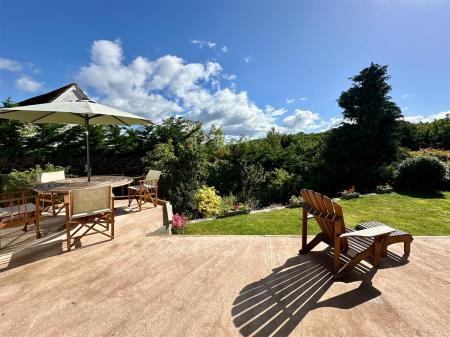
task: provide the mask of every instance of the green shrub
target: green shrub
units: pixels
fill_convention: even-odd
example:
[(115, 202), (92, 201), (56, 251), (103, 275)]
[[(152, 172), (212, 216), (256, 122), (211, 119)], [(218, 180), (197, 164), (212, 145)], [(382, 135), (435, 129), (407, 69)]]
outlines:
[(52, 164), (48, 164), (43, 167), (36, 165), (36, 167), (28, 170), (22, 171), (13, 170), (8, 177), (6, 186), (5, 190), (9, 192), (19, 191), (24, 190), (31, 190), (36, 183), (36, 179), (37, 175), (43, 172), (52, 172), (56, 171), (67, 170), (65, 168), (60, 166), (56, 166)]
[(400, 190), (411, 191), (436, 191), (444, 188), (445, 179), (448, 169), (444, 163), (435, 157), (429, 156), (419, 156), (421, 157), (409, 158), (403, 161), (399, 166), (395, 181), (395, 187)]
[(208, 218), (219, 214), (221, 207), (221, 197), (217, 195), (217, 193), (214, 187), (202, 186), (196, 192), (194, 196), (194, 201), (196, 206), (196, 210), (204, 217)]

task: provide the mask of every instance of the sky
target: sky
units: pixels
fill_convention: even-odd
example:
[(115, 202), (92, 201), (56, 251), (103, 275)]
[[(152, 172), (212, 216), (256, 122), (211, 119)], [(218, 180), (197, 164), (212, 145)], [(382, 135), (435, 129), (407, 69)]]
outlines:
[(450, 110), (450, 1), (195, 1), (64, 1), (42, 1), (0, 0), (0, 98), (10, 97), (18, 101), (53, 90), (74, 81), (96, 101), (147, 117), (157, 122), (168, 116), (182, 116), (203, 122), (206, 129), (212, 125), (221, 126), (228, 136), (262, 137), (273, 127), (282, 132), (321, 132), (341, 122), (342, 112), (336, 101), (341, 93), (352, 85), (349, 79), (372, 62), (388, 66), (393, 99), (401, 109), (406, 119), (415, 122), (443, 118)]

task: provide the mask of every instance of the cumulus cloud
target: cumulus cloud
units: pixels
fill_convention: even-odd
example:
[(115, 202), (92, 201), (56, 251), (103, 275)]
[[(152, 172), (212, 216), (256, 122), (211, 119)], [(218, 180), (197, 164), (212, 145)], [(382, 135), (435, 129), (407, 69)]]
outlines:
[(426, 116), (420, 115), (404, 116), (403, 119), (412, 123), (414, 123), (425, 122), (423, 123), (431, 122), (438, 119), (450, 118), (450, 110), (446, 110), (448, 111), (444, 111)]
[(306, 132), (321, 131), (339, 124), (341, 120), (336, 118), (325, 121), (314, 111), (296, 109), (290, 116), (286, 108), (276, 108), (270, 105), (261, 108), (251, 99), (247, 91), (237, 91), (234, 84), (225, 81), (233, 81), (237, 76), (224, 73), (220, 64), (212, 61), (201, 63), (189, 63), (179, 57), (172, 55), (165, 55), (155, 59), (150, 59), (140, 56), (126, 63), (121, 41), (95, 40), (91, 47), (91, 62), (81, 67), (77, 75), (77, 81), (106, 104), (147, 117), (158, 123), (168, 116), (183, 116), (190, 119), (201, 121), (207, 130), (213, 125), (221, 127), (227, 136), (241, 136), (258, 137), (263, 136), (273, 127), (280, 131), (293, 133), (302, 131)]
[(224, 45), (221, 49), (221, 50), (223, 53), (227, 53), (228, 51), (228, 47)]
[(13, 72), (19, 71), (22, 70), (22, 67), (19, 62), (16, 62), (16, 61), (4, 58), (0, 58), (0, 70), (7, 70)]
[(175, 115), (180, 115), (196, 120), (202, 121), (207, 129), (212, 125), (221, 126), (226, 134), (256, 136), (264, 135), (275, 123), (274, 116), (281, 115), (282, 109), (263, 109), (250, 99), (246, 91), (237, 92), (231, 87), (220, 88), (221, 79), (234, 80), (236, 75), (223, 74), (221, 65), (217, 62), (189, 63), (179, 57), (171, 55), (166, 55), (154, 60), (139, 56), (128, 63), (124, 62), (123, 49), (120, 41), (112, 41), (102, 40), (93, 42), (91, 49), (91, 62), (87, 65), (81, 67), (77, 77), (80, 84), (94, 90), (95, 94), (101, 97), (102, 101), (121, 109), (140, 114), (157, 122), (168, 116)]
[(35, 92), (39, 90), (42, 86), (42, 84), (41, 83), (36, 81), (29, 77), (25, 76), (20, 76), (15, 82), (16, 87), (20, 90), (28, 92)]
[(303, 97), (299, 98), (299, 101), (306, 101), (307, 99), (307, 97)]

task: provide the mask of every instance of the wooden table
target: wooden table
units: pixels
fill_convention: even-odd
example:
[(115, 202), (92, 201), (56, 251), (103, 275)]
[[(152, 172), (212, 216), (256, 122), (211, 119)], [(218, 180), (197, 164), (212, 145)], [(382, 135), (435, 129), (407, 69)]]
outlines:
[(57, 181), (39, 184), (34, 186), (33, 190), (40, 193), (60, 193), (62, 194), (67, 193), (72, 190), (83, 189), (99, 186), (105, 186), (118, 187), (127, 185), (133, 182), (133, 180), (131, 177), (123, 176), (108, 176), (91, 176), (91, 181), (89, 182), (87, 181), (87, 177), (67, 178), (62, 181)]

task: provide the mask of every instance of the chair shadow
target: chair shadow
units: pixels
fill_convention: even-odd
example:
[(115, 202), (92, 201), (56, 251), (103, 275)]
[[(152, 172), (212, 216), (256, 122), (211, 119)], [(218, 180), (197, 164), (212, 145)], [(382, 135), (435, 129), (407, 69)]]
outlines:
[[(3, 252), (0, 249), (0, 273), (12, 269), (58, 255), (65, 253), (70, 253), (67, 249), (67, 245), (64, 227), (60, 227), (59, 231), (51, 233), (46, 238), (45, 236), (38, 241), (29, 242), (25, 246), (15, 250)], [(95, 242), (82, 243), (79, 236), (75, 236), (73, 239), (73, 250), (95, 246), (113, 240), (110, 238), (104, 239), (93, 241)], [(99, 234), (98, 233), (90, 232), (84, 236), (87, 237)], [(107, 232), (107, 228), (101, 228), (100, 232)], [(72, 225), (72, 229), (76, 227)]]
[[(318, 308), (329, 307), (344, 309), (350, 309), (377, 297), (382, 293), (372, 285), (372, 279), (376, 272), (376, 268), (371, 268), (361, 263), (342, 281), (335, 281), (331, 269), (330, 259), (324, 259), (324, 253), (331, 256), (332, 250), (328, 248), (323, 252), (311, 252), (306, 255), (301, 255), (290, 258), (280, 267), (273, 269), (271, 274), (260, 280), (244, 287), (235, 300), (231, 311), (234, 325), (243, 336), (256, 336), (260, 337), (271, 336), (283, 337), (290, 334), (310, 311)], [(328, 291), (334, 282), (352, 282), (360, 279), (361, 283), (359, 287), (343, 294), (321, 301), (322, 296)], [(406, 261), (394, 254), (397, 259), (385, 264), (388, 268), (404, 264)], [(324, 260), (328, 260), (324, 265)], [(391, 259), (388, 257), (383, 260)]]

